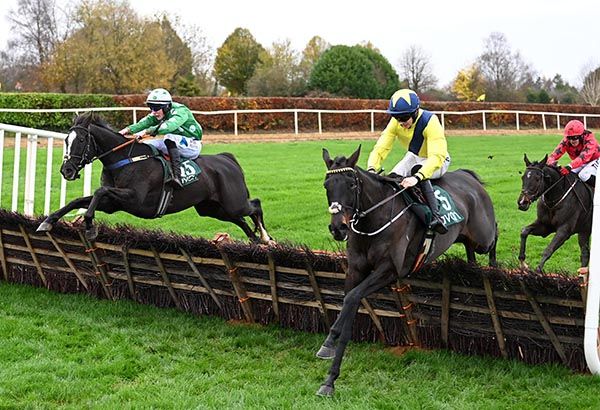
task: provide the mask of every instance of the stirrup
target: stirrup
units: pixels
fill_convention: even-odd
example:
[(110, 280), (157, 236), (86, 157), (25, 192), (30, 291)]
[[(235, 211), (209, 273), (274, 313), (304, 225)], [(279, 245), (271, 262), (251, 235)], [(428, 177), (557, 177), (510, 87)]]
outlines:
[(436, 218), (434, 216), (428, 227), (429, 230), (432, 230), (440, 234), (446, 234), (448, 231), (448, 229), (439, 218)]

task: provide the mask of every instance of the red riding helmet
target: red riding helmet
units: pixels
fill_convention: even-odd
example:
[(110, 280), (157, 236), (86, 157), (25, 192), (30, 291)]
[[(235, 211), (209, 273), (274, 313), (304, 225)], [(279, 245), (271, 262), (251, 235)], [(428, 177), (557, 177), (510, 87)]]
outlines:
[(580, 136), (584, 133), (585, 129), (584, 125), (581, 121), (577, 120), (570, 120), (565, 127), (564, 132), (564, 136), (567, 137)]

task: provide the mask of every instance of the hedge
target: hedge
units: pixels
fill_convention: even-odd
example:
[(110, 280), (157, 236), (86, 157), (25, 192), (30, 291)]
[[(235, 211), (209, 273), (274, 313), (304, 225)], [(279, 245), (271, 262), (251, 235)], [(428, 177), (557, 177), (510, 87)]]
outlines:
[[(174, 100), (184, 103), (194, 111), (210, 111), (264, 109), (383, 110), (387, 108), (388, 100), (381, 100), (331, 98), (298, 98), (276, 97), (239, 98), (227, 97), (175, 97)], [(113, 96), (103, 95), (0, 93), (0, 108), (76, 108), (121, 106), (136, 107), (144, 106), (146, 96), (142, 94)], [(600, 114), (600, 106), (482, 102), (449, 102), (423, 101), (423, 108), (436, 111), (514, 110), (519, 111), (567, 112), (577, 114)], [(238, 129), (242, 132), (294, 132), (294, 113), (238, 114)], [(73, 113), (0, 113), (0, 122), (37, 128), (66, 132), (72, 123)], [(326, 114), (321, 115), (323, 131), (365, 131), (370, 129), (371, 113), (341, 114)], [(216, 115), (195, 115), (205, 131), (234, 132), (234, 119), (232, 114)], [(445, 114), (444, 122), (447, 129), (482, 129), (482, 114), (464, 115)], [(507, 128), (515, 130), (515, 114), (486, 114), (486, 124), (489, 129)], [(318, 132), (318, 115), (314, 113), (298, 113), (299, 132)], [(131, 119), (130, 112), (103, 113), (108, 121), (117, 128), (128, 125)], [(543, 128), (541, 115), (521, 114), (519, 120), (521, 128)], [(390, 117), (383, 113), (374, 113), (375, 130), (383, 129)], [(548, 129), (556, 128), (556, 115), (546, 116), (546, 125)], [(600, 128), (600, 118), (587, 118), (588, 128)], [(582, 117), (560, 117), (561, 127), (570, 119)]]

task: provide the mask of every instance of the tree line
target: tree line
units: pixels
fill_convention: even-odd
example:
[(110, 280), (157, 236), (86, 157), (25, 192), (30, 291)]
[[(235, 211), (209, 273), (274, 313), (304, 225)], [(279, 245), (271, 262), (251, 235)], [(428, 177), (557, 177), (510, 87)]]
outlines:
[(259, 43), (248, 29), (240, 27), (235, 29), (216, 50), (209, 46), (201, 27), (184, 24), (179, 17), (163, 14), (148, 18), (141, 18), (126, 0), (82, 0), (60, 8), (55, 0), (18, 0), (17, 7), (9, 12), (8, 20), (12, 30), (6, 50), (0, 51), (0, 91), (19, 91), (123, 94), (142, 93), (152, 88), (165, 87), (177, 95), (194, 96), (226, 95), (249, 96), (388, 98), (399, 87), (410, 87), (428, 99), (440, 100), (529, 102), (536, 103), (571, 103), (600, 104), (600, 66), (582, 69), (582, 86), (577, 88), (565, 81), (558, 72), (553, 78), (540, 77), (518, 52), (513, 51), (504, 33), (493, 32), (484, 40), (482, 52), (473, 62), (459, 71), (449, 85), (440, 87), (433, 73), (430, 55), (420, 45), (409, 45), (394, 67), (372, 43), (366, 42), (352, 46), (331, 44), (316, 34), (300, 53), (293, 49), (289, 40), (278, 41), (266, 47)]

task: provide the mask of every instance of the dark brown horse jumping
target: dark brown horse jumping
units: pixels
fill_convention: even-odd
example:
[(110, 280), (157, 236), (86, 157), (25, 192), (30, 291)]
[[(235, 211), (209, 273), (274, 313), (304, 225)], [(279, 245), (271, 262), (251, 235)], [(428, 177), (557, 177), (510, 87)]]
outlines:
[[(151, 219), (157, 217), (157, 209), (163, 195), (164, 169), (148, 144), (137, 144), (116, 132), (97, 114), (90, 112), (76, 118), (66, 141), (66, 155), (60, 171), (66, 180), (73, 180), (79, 177), (80, 170), (87, 164), (99, 159), (103, 165), (101, 186), (92, 195), (76, 199), (47, 217), (38, 228), (38, 232), (46, 232), (52, 229), (52, 225), (73, 209), (87, 208), (84, 217), (87, 240), (93, 240), (97, 235), (97, 229), (93, 224), (96, 209), (108, 213), (123, 211), (142, 218)], [(263, 213), (259, 199), (249, 199), (249, 193), (241, 167), (233, 155), (227, 152), (215, 155), (201, 155), (195, 161), (201, 170), (198, 180), (181, 189), (173, 191), (173, 197), (163, 213), (170, 214), (194, 207), (200, 216), (206, 216), (233, 223), (240, 227), (251, 241), (267, 243), (271, 241), (263, 223)], [(247, 215), (255, 225), (252, 230), (245, 219)], [(127, 145), (122, 150), (118, 147)]]
[[(327, 169), (324, 185), (327, 195), (331, 217), (330, 230), (335, 240), (347, 240), (348, 273), (346, 279), (346, 293), (341, 311), (317, 354), (322, 359), (333, 359), (328, 376), (316, 394), (330, 397), (334, 392), (334, 383), (340, 373), (340, 367), (346, 346), (350, 339), (353, 322), (362, 299), (411, 273), (420, 249), (421, 241), (427, 230), (412, 212), (407, 212), (410, 205), (398, 194), (398, 189), (383, 177), (363, 170), (356, 166), (360, 152), (360, 146), (349, 158), (343, 157), (330, 158), (329, 152), (324, 149), (323, 156)], [(443, 253), (455, 242), (464, 243), (469, 262), (475, 262), (475, 253), (483, 254), (488, 253), (490, 265), (496, 265), (497, 226), (492, 202), (476, 174), (465, 169), (447, 173), (435, 183), (451, 194), (458, 210), (464, 217), (462, 221), (450, 226), (447, 234), (434, 236), (432, 250), (425, 262), (432, 261)]]
[(541, 272), (546, 262), (552, 255), (567, 239), (577, 232), (580, 252), (581, 269), (587, 269), (590, 257), (590, 238), (592, 226), (593, 193), (591, 188), (580, 180), (576, 174), (572, 173), (562, 176), (558, 167), (546, 165), (547, 155), (540, 161), (531, 162), (525, 153), (524, 160), (526, 167), (522, 177), (522, 189), (518, 199), (518, 208), (523, 211), (527, 211), (532, 203), (537, 200), (537, 216), (534, 222), (524, 227), (521, 232), (521, 238), (519, 260), (523, 268), (529, 268), (525, 262), (526, 256), (526, 243), (528, 235), (546, 237), (552, 233), (557, 232), (544, 251), (536, 271)]

